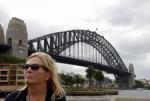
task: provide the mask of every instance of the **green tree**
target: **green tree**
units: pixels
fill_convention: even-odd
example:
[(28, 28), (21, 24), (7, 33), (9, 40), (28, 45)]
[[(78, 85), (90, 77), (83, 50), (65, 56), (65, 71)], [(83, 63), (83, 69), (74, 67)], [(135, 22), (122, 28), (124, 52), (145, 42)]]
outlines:
[(81, 78), (80, 81), (81, 86), (82, 88), (85, 82), (85, 78)]
[(136, 80), (135, 81), (135, 86), (134, 84), (133, 88), (144, 88), (144, 83), (142, 81)]
[(149, 84), (146, 88), (146, 89), (150, 90), (150, 86)]
[(90, 89), (93, 84), (93, 80), (92, 79), (94, 76), (95, 71), (93, 67), (94, 66), (89, 65), (87, 69), (86, 70), (86, 77), (87, 77), (89, 81), (89, 85)]
[(82, 78), (83, 77), (79, 74), (77, 74), (73, 77), (75, 78), (75, 83), (77, 84), (77, 88), (78, 88), (80, 83), (81, 86), (84, 84), (85, 80), (86, 79)]
[(59, 75), (61, 79), (62, 84), (67, 87), (66, 80), (67, 82), (66, 78), (66, 75), (64, 73), (60, 73)]
[(67, 87), (72, 87), (74, 85), (75, 81), (73, 77), (65, 74), (63, 72), (62, 74), (61, 72), (60, 77), (62, 80), (63, 85), (65, 85)]
[(62, 82), (65, 87), (70, 87), (70, 88), (74, 86), (74, 84), (76, 84), (78, 89), (80, 83), (81, 86), (84, 84), (85, 80), (80, 74), (76, 74), (73, 76), (68, 75), (63, 73), (61, 73), (59, 74)]
[(75, 80), (76, 85), (77, 83), (77, 87), (78, 89), (78, 84), (79, 86), (81, 76), (78, 74), (77, 74), (74, 76)]
[[(95, 81), (96, 79), (96, 87), (98, 87), (99, 85), (100, 88), (101, 83), (100, 82), (104, 80), (104, 76), (102, 71), (100, 70), (96, 70), (94, 76)], [(98, 86), (97, 86), (97, 85), (98, 85)]]

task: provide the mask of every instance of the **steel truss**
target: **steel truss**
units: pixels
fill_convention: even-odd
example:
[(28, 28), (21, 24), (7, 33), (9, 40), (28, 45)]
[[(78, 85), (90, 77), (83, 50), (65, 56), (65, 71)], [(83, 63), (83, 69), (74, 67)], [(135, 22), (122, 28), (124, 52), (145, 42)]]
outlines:
[[(62, 52), (73, 45), (80, 42), (88, 44), (97, 50), (104, 58), (109, 65), (109, 68), (108, 66), (103, 66), (102, 64), (96, 64), (101, 66), (95, 68), (100, 69), (101, 69), (107, 72), (113, 73), (114, 74), (116, 78), (124, 77), (126, 75), (130, 75), (127, 68), (126, 67), (121, 58), (117, 52), (111, 44), (102, 36), (101, 36), (95, 32), (94, 32), (87, 30), (68, 30), (70, 31), (59, 32), (53, 33), (36, 38), (28, 41), (28, 45), (29, 53), (30, 54), (33, 52), (38, 51), (42, 51), (47, 53), (55, 57), (58, 57), (61, 52)], [(65, 59), (67, 60), (65, 56), (63, 59)], [(77, 59), (74, 59), (74, 61), (77, 61)], [(84, 65), (82, 64), (76, 64), (79, 65)], [(72, 56), (71, 58), (73, 58)], [(106, 67), (104, 68), (102, 67)], [(61, 58), (62, 60), (62, 57)], [(107, 70), (106, 68), (107, 67)]]

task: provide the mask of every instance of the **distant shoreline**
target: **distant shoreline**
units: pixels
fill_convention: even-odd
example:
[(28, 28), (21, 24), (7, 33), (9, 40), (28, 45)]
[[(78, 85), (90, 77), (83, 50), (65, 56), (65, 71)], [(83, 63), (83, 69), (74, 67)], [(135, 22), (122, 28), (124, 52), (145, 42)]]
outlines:
[(104, 90), (100, 91), (83, 91), (77, 90), (79, 91), (66, 91), (66, 94), (70, 96), (97, 96), (110, 95), (118, 95), (118, 91), (117, 90), (113, 90), (105, 91)]

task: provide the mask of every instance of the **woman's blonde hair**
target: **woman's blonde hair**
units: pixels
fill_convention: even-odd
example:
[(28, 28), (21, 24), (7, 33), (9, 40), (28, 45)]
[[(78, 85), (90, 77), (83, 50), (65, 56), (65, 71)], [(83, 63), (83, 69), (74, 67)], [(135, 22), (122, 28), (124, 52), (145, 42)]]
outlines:
[[(27, 58), (26, 62), (27, 61), (32, 58), (35, 57), (39, 58), (43, 63), (43, 67), (44, 65), (45, 67), (46, 68), (50, 71), (51, 75), (50, 79), (49, 79), (47, 84), (49, 84), (47, 85), (49, 88), (49, 85), (51, 89), (53, 93), (51, 97), (51, 100), (54, 101), (56, 97), (57, 96), (61, 97), (64, 96), (65, 93), (59, 81), (60, 80), (57, 72), (57, 68), (55, 62), (50, 55), (47, 54), (42, 52), (37, 52), (32, 54)], [(27, 87), (26, 85), (25, 89)]]

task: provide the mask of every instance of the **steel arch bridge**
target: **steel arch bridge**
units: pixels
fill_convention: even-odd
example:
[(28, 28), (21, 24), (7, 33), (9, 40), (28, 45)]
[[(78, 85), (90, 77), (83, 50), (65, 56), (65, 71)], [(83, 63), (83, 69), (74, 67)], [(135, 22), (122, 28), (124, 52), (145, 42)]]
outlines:
[[(32, 52), (40, 51), (45, 52), (51, 55), (56, 61), (65, 63), (78, 65), (82, 66), (86, 66), (91, 65), (97, 69), (98, 69), (114, 74), (115, 77), (118, 83), (120, 89), (127, 89), (131, 87), (133, 85), (129, 82), (131, 81), (131, 74), (126, 67), (121, 58), (117, 52), (111, 44), (102, 36), (101, 36), (95, 32), (94, 32), (87, 30), (68, 30), (70, 31), (59, 32), (53, 33), (36, 38), (28, 41), (28, 46), (29, 54), (34, 53)], [(84, 53), (86, 49), (82, 49), (82, 48), (79, 50), (79, 47), (82, 47), (83, 45), (85, 43), (93, 47), (96, 51), (96, 58), (96, 62), (90, 61), (86, 59), (83, 59), (82, 55), (81, 54), (85, 54)], [(67, 56), (67, 55), (62, 56), (61, 53), (67, 49), (75, 45), (76, 44), (78, 44), (78, 46), (75, 48), (78, 48), (75, 52), (78, 57), (78, 58), (71, 57), (71, 55)], [(97, 62), (97, 58), (99, 55), (97, 52), (100, 53), (103, 58), (107, 63), (109, 65), (105, 65), (101, 63)], [(79, 55), (79, 51), (83, 51), (80, 53), (80, 57)], [(81, 46), (79, 46), (79, 44), (80, 43)], [(67, 51), (70, 52), (70, 51), (71, 50)]]

